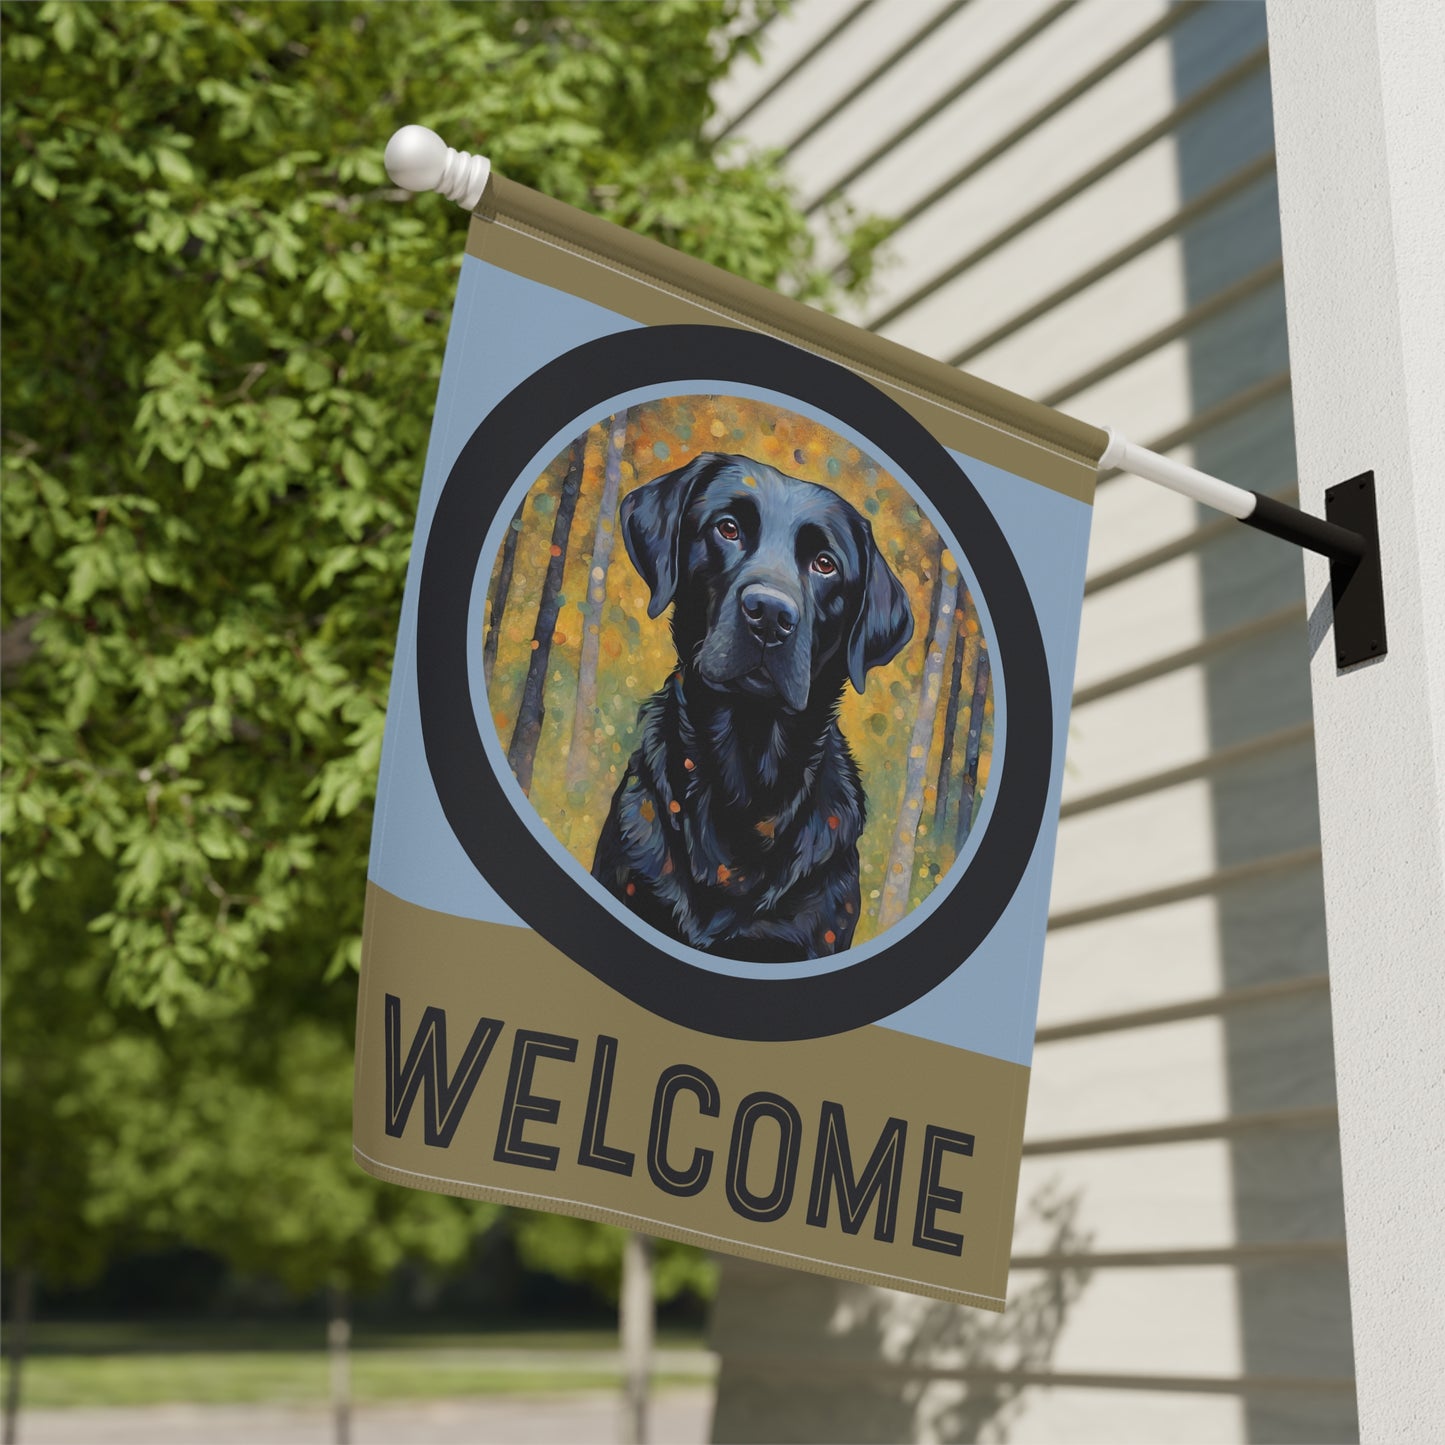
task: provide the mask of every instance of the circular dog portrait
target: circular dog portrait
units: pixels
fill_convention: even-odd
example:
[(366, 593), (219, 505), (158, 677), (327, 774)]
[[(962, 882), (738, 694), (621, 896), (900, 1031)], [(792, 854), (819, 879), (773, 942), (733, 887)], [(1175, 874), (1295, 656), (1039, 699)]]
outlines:
[(487, 711), (513, 778), (554, 838), (630, 920), (703, 955), (755, 965), (799, 964), (859, 949), (909, 917), (951, 875), (986, 810), (996, 710), (989, 640), (962, 566), (918, 498), (884, 464), (820, 421), (761, 399), (688, 393), (639, 402), (603, 417), (564, 446), (527, 488), (491, 559), (480, 643)]

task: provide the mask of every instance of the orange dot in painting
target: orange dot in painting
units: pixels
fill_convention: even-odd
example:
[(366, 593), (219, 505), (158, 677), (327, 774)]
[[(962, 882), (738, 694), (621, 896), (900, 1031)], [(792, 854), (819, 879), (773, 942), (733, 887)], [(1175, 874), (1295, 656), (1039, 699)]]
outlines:
[(552, 544), (550, 548), (550, 555), (553, 557), (559, 557), (563, 554), (560, 545)]
[(771, 839), (775, 836), (775, 819), (765, 819), (754, 826), (758, 834), (766, 838)]
[(669, 855), (664, 861), (661, 871), (664, 876), (670, 875), (674, 869), (673, 859)]
[(836, 941), (836, 934), (831, 930), (825, 931), (824, 938), (825, 942), (832, 946)]
[(500, 733), (506, 730), (509, 722), (509, 717), (504, 713), (498, 712), (494, 714), (494, 721), (497, 731)]
[(654, 821), (656, 816), (654, 806), (651, 800), (645, 800), (640, 806), (639, 811), (644, 820), (648, 822)]
[(836, 815), (830, 815), (827, 819), (827, 823), (830, 829), (836, 830), (840, 825), (840, 818)]
[(854, 906), (850, 900), (844, 903), (845, 912), (851, 916), (855, 911)]
[(669, 801), (669, 811), (675, 815), (681, 812), (681, 805), (676, 799)]
[(689, 758), (684, 758), (683, 761), (684, 768), (689, 771), (695, 770), (695, 762)]
[(895, 874), (901, 874), (903, 871), (903, 866), (901, 862), (897, 862), (892, 865), (892, 872)]
[(724, 864), (719, 864), (717, 868), (717, 880), (719, 884), (726, 884), (730, 881), (732, 874), (730, 869)]
[(742, 479), (744, 485), (755, 489), (758, 485), (756, 478), (750, 475)]
[(539, 649), (540, 645), (539, 639), (533, 638), (530, 644), (530, 648), (534, 651)]
[(554, 633), (554, 641), (557, 645), (561, 646), (566, 644), (567, 640), (566, 634), (559, 631)]
[(633, 896), (636, 892), (636, 887), (635, 883), (629, 882), (626, 886), (625, 891), (628, 896)]

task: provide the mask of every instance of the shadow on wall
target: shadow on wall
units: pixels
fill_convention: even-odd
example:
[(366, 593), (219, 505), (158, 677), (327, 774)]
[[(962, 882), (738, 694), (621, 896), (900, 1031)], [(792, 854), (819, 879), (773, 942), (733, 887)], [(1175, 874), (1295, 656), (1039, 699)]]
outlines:
[[(724, 1355), (711, 1438), (734, 1445), (762, 1442), (1005, 1442), (1017, 1413), (1022, 1385), (1009, 1375), (1032, 1376), (1049, 1368), (1057, 1340), (1090, 1273), (1075, 1263), (1016, 1277), (1004, 1315), (947, 1305), (910, 1295), (859, 1286), (727, 1258), (711, 1333)], [(1046, 1255), (1074, 1260), (1090, 1248), (1091, 1238), (1076, 1225), (1081, 1195), (1050, 1182), (1022, 1210), (1032, 1238), (1047, 1238)], [(824, 1360), (816, 1341), (830, 1341)]]

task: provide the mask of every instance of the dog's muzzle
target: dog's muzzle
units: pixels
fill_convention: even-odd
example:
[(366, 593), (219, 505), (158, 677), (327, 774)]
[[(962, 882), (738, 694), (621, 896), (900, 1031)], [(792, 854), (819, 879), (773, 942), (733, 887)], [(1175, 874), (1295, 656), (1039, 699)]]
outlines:
[(811, 631), (803, 603), (778, 586), (756, 581), (745, 584), (725, 600), (696, 658), (701, 678), (713, 688), (777, 699), (794, 712), (806, 708), (811, 687)]

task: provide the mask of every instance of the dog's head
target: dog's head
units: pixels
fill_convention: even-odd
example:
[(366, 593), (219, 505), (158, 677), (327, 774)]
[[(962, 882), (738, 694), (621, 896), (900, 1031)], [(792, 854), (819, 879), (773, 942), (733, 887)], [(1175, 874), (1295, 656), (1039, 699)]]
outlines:
[(867, 519), (834, 492), (741, 456), (706, 453), (627, 495), (620, 510), (627, 553), (652, 592), (648, 615), (656, 618), (674, 601), (673, 631), (680, 659), (714, 690), (777, 699), (790, 711), (801, 711), (820, 695), (834, 701), (846, 677), (861, 694), (869, 669), (892, 660), (912, 636), (913, 622), (907, 594), (876, 545)]

